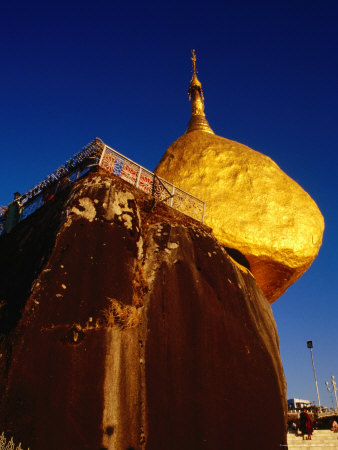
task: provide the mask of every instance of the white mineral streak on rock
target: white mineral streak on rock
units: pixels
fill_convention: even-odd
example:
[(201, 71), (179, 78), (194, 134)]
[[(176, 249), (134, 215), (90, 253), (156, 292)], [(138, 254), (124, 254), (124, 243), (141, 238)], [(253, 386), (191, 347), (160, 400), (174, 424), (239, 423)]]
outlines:
[(142, 260), (143, 256), (143, 239), (141, 235), (136, 244), (137, 246), (138, 251), (137, 256), (138, 260)]
[(132, 230), (132, 216), (129, 214), (123, 214), (122, 213), (121, 218), (123, 221), (126, 228)]
[(168, 242), (167, 246), (169, 250), (170, 249), (175, 249), (179, 247), (180, 246), (176, 243), (172, 242)]
[(84, 208), (84, 210), (73, 207), (71, 211), (80, 216), (85, 218), (91, 222), (93, 221), (96, 216), (96, 209), (91, 199), (87, 197), (83, 197), (78, 200), (80, 207)]
[[(130, 192), (116, 191), (114, 187), (111, 185), (107, 188), (105, 197), (102, 204), (105, 210), (103, 216), (107, 221), (113, 221), (116, 216), (122, 221), (124, 225), (127, 229), (132, 230), (133, 225), (132, 222), (133, 217), (135, 217), (135, 212), (132, 208), (128, 206), (128, 201), (135, 201), (134, 195)], [(140, 218), (138, 210), (136, 216), (140, 222)]]
[(95, 219), (96, 215), (96, 210), (94, 205), (91, 199), (87, 197), (81, 197), (83, 198), (79, 198), (77, 202), (80, 209), (76, 206), (74, 206), (69, 210), (71, 211), (67, 211), (67, 219), (65, 225), (67, 228), (71, 225), (73, 216), (77, 216), (83, 218), (84, 218), (90, 222), (91, 222)]
[(93, 177), (90, 179), (87, 178), (85, 182), (84, 182), (82, 186), (87, 187), (100, 187), (105, 186), (108, 190), (111, 184), (109, 179), (102, 178), (100, 175), (96, 175), (98, 176)]
[[(138, 327), (131, 328), (127, 330), (122, 330), (117, 327), (107, 328), (106, 340), (107, 338), (107, 349), (105, 365), (104, 398), (103, 423), (103, 437), (102, 446), (108, 450), (114, 450), (126, 448), (133, 443), (133, 448), (145, 449), (145, 442), (140, 444), (140, 435), (136, 435), (136, 430), (143, 430), (146, 434), (145, 375), (143, 366), (139, 360), (145, 360), (144, 347), (138, 345), (143, 338), (140, 334)], [(109, 427), (113, 427), (113, 433), (109, 436), (104, 431)], [(131, 362), (126, 365), (126, 361)], [(133, 427), (129, 426), (133, 423)]]
[(147, 241), (145, 246), (146, 250), (144, 261), (144, 275), (151, 289), (156, 273), (164, 261), (171, 265), (177, 262), (177, 254), (179, 251), (179, 244), (175, 242), (167, 242), (164, 247), (155, 242), (154, 237), (159, 237), (165, 235), (169, 238), (177, 239), (174, 226), (170, 226), (170, 232), (161, 233), (163, 226), (162, 224), (151, 225), (148, 234)]
[(121, 364), (121, 331), (117, 329), (107, 329), (107, 348), (105, 368), (104, 395), (103, 426), (103, 431), (108, 427), (113, 427), (113, 433), (110, 439), (104, 433), (103, 446), (108, 450), (112, 450), (117, 447), (119, 430), (118, 429), (120, 399), (119, 392), (119, 377), (118, 377)]
[(161, 263), (162, 259), (159, 254), (159, 248), (158, 244), (154, 241), (153, 236), (157, 235), (158, 230), (163, 228), (160, 224), (150, 226), (150, 227), (146, 244), (146, 251), (144, 263), (144, 275), (149, 285), (150, 289), (155, 278), (156, 271), (157, 271)]

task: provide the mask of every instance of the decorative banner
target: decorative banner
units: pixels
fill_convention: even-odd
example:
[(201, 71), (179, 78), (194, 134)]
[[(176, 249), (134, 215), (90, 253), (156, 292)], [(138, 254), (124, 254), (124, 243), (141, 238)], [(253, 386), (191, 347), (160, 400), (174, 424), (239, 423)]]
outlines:
[(101, 165), (103, 168), (111, 173), (114, 173), (114, 168), (116, 157), (112, 154), (111, 153), (106, 151), (102, 160)]
[(140, 179), (139, 182), (139, 189), (148, 194), (152, 192), (153, 184), (153, 177), (152, 177), (147, 174), (141, 173)]
[(137, 166), (133, 164), (125, 163), (121, 172), (121, 178), (122, 178), (130, 183), (130, 184), (135, 185), (136, 183), (138, 171), (138, 167)]

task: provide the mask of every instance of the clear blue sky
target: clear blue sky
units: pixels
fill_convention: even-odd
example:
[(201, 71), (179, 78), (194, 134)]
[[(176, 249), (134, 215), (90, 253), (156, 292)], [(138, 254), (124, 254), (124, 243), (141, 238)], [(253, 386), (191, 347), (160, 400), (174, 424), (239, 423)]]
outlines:
[(323, 245), (318, 257), (306, 274), (272, 306), (279, 332), (282, 357), (288, 385), (288, 396), (316, 400), (310, 354), (306, 347), (306, 340), (312, 340), (322, 403), (333, 406), (323, 383), (333, 374), (338, 378), (338, 318), (335, 258), (337, 254), (337, 152), (338, 4), (336, 0), (232, 1), (131, 1), (95, 0), (46, 2), (42, 1), (0, 0), (1, 93), (0, 114), (1, 176), (0, 205), (8, 204), (14, 191), (25, 192), (97, 136), (116, 149), (149, 169), (153, 169), (168, 146), (184, 132), (190, 116), (190, 107), (186, 93), (191, 76), (190, 49), (196, 48), (199, 74), (205, 93), (207, 117), (216, 134), (241, 142), (269, 156), (313, 197), (325, 217), (326, 227)]

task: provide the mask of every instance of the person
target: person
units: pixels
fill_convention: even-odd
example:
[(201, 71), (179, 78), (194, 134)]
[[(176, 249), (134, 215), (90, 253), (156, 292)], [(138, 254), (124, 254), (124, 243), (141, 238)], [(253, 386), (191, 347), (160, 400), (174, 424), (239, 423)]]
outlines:
[(332, 422), (332, 426), (331, 431), (338, 433), (338, 424), (336, 420), (335, 420)]
[(307, 440), (311, 440), (312, 432), (312, 421), (309, 415), (306, 411), (306, 408), (304, 407), (300, 415), (300, 424), (299, 428), (303, 435), (303, 440), (305, 437), (305, 433), (308, 437), (307, 438)]
[(9, 233), (12, 229), (20, 220), (23, 209), (23, 206), (20, 200), (21, 196), (20, 192), (15, 192), (14, 195), (14, 199), (9, 205), (5, 215), (6, 219), (5, 226), (5, 233)]

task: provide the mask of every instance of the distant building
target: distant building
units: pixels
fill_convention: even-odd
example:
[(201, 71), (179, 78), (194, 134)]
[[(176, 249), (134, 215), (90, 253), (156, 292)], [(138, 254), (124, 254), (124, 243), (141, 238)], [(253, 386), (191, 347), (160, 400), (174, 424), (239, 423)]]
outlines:
[(309, 407), (311, 406), (311, 402), (309, 400), (305, 400), (296, 398), (291, 398), (293, 399), (288, 399), (287, 401), (289, 409), (300, 409), (304, 407)]

